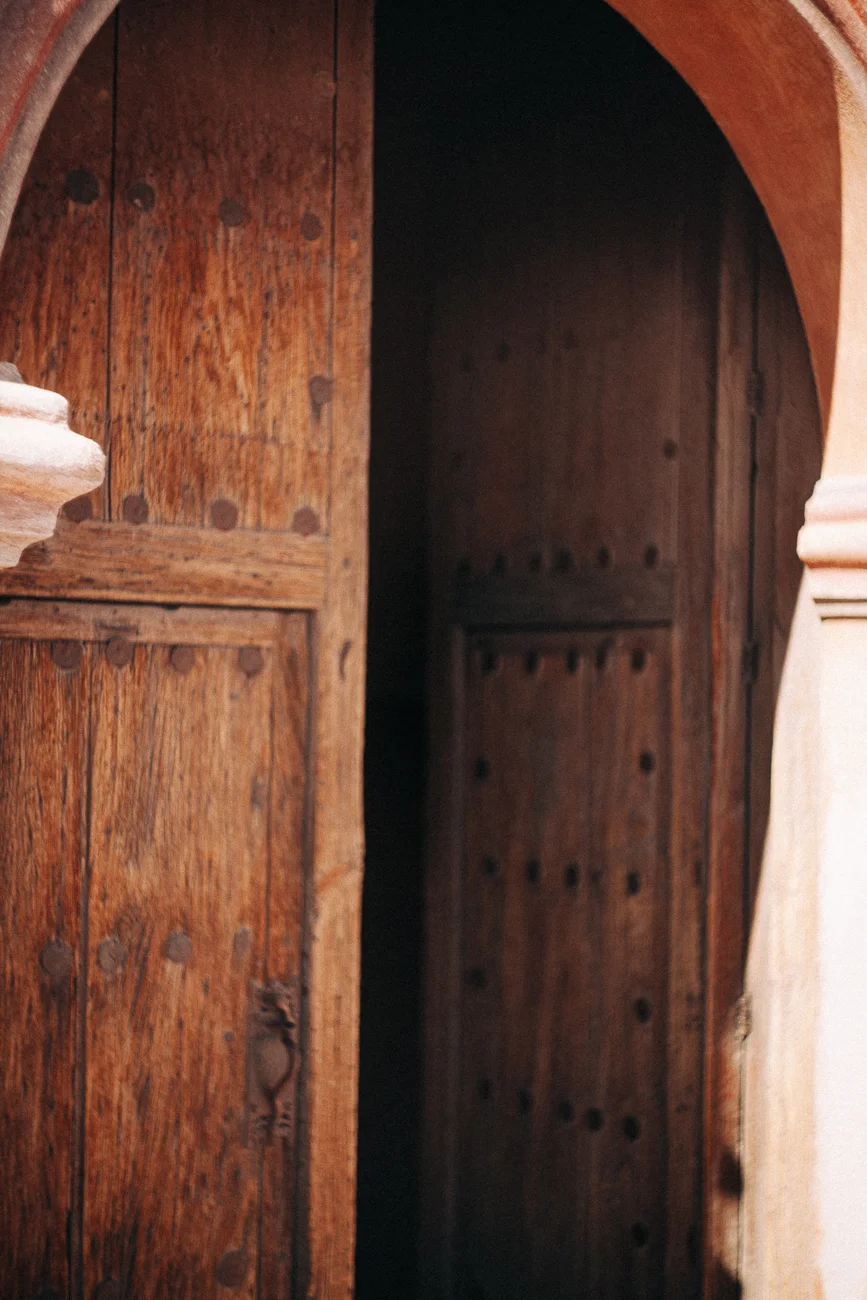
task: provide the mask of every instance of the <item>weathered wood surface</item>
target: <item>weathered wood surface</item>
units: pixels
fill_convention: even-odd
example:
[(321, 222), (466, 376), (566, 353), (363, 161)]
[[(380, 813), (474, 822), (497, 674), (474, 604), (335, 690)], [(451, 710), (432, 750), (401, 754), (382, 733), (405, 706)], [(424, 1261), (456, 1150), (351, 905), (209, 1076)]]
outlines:
[[(548, 133), (497, 123), (495, 161), (481, 147), (457, 185), (465, 220), (445, 220), (433, 358), (433, 518), (434, 734), (427, 994), (429, 1160), (434, 1182), (423, 1194), (422, 1282), (426, 1295), (479, 1294), (698, 1295), (700, 1288), (702, 969), (710, 727), (711, 450), (718, 234), (708, 201), (719, 160), (712, 140), (697, 147), (687, 125), (678, 144), (707, 159), (692, 180), (657, 184), (669, 147), (645, 124), (628, 140), (609, 124), (588, 131), (588, 107), (578, 128), (566, 109)], [(527, 894), (522, 922), (475, 909), (473, 853), (455, 848), (474, 833), (472, 800), (491, 798), (483, 825), (508, 845), (530, 835), (533, 815), (517, 780), (483, 797), (473, 782), (471, 754), (460, 754), (462, 715), (471, 730), (469, 685), (460, 684), (461, 652), (449, 623), (472, 629), (489, 660), (509, 628), (517, 664), (566, 662), (558, 628), (609, 627), (610, 653), (628, 626), (665, 644), (660, 690), (652, 706), (614, 666), (579, 718), (568, 704), (574, 681), (559, 700), (539, 682), (534, 708), (521, 692), (534, 676), (516, 667), (512, 693), (485, 714), (501, 762), (520, 752), (527, 784), (559, 791), (549, 807), (551, 843), (580, 823), (589, 780), (594, 794), (581, 872), (600, 868), (594, 857), (625, 858), (634, 846), (625, 818), (630, 727), (649, 729), (663, 802), (657, 827), (668, 892), (646, 914), (630, 943), (623, 939), (622, 895), (599, 888), (582, 896), (599, 908), (594, 920), (578, 904), (592, 973), (561, 985), (545, 976), (547, 951), (570, 952), (559, 911), (565, 890)], [(652, 1055), (629, 1077), (611, 1063), (625, 1054), (612, 990), (629, 984), (632, 958), (653, 953)], [(486, 938), (501, 955), (500, 973), (537, 960), (534, 998), (498, 992), (496, 973), (471, 1022), (459, 1013), (475, 996), (466, 983), (469, 951)], [(579, 1116), (594, 1108), (585, 1078), (571, 1075), (593, 1035), (606, 1096), (599, 1110), (620, 1112), (592, 1141)], [(512, 1094), (533, 1091), (511, 1074), (519, 1058), (550, 1074), (540, 1111), (522, 1117)], [(595, 738), (590, 758), (568, 751), (566, 735)], [(555, 1078), (575, 1118), (556, 1119)], [(474, 1075), (487, 1044), (494, 1056), (489, 1080)], [(624, 1136), (622, 1125), (630, 1114), (641, 1130), (634, 1143)], [(640, 1105), (643, 1087), (654, 1097), (640, 1118), (627, 1104)], [(497, 1070), (505, 1070), (507, 1097), (498, 1099)], [(586, 983), (609, 990), (594, 1004)], [(569, 785), (558, 785), (560, 748)], [(448, 690), (453, 716), (435, 700)]]
[(55, 662), (49, 644), (21, 641), (0, 643), (0, 859), (4, 902), (0, 910), (0, 1036), (5, 1064), (0, 1081), (0, 1113), (3, 1127), (4, 1175), (0, 1189), (0, 1221), (3, 1225), (0, 1253), (0, 1296), (67, 1294), (73, 1282), (68, 1252), (68, 1223), (77, 1210), (72, 1169), (79, 1159), (75, 1098), (81, 1070), (80, 1012), (84, 1007), (81, 896), (86, 807), (87, 735), (78, 724), (86, 705), (89, 650), (83, 656), (83, 671), (68, 673)]
[(113, 1279), (124, 1293), (213, 1293), (227, 1254), (237, 1255), (238, 1294), (256, 1296), (259, 1170), (245, 1106), (250, 981), (265, 981), (273, 651), (266, 652), (262, 672), (247, 678), (233, 651), (197, 648), (179, 670), (178, 649), (140, 646), (127, 666), (115, 667), (104, 653), (95, 660), (91, 693), (92, 726), (88, 878), (89, 926), (84, 1193), (84, 1294)]
[(335, 383), (329, 490), (332, 503), (327, 603), (317, 627), (315, 643), (316, 717), (313, 859), (310, 896), (310, 982), (307, 1087), (311, 1194), (301, 1213), (309, 1226), (309, 1253), (298, 1286), (312, 1296), (350, 1295), (354, 1277), (356, 1140), (361, 892), (364, 852), (362, 784), (366, 639), (367, 481), (369, 442), (372, 187), (370, 166), (373, 122), (373, 13), (369, 0), (348, 0), (340, 5), (336, 49), (337, 99), (335, 121), (334, 294), (332, 350)]
[(323, 530), (328, 523), (329, 450), (332, 434), (330, 354), (334, 80), (334, 14), (321, 0), (298, 0), (290, 6), (184, 4), (167, 24), (162, 7), (139, 0), (119, 10), (115, 223), (113, 247), (110, 397), (110, 516), (121, 519), (127, 496), (144, 496), (153, 522), (205, 525), (214, 501), (231, 500), (243, 528), (288, 529), (297, 511), (313, 512)]
[(559, 625), (588, 626), (668, 624), (674, 620), (677, 574), (674, 566), (666, 565), (656, 569), (623, 566), (609, 572), (602, 572), (597, 568), (582, 568), (573, 573), (467, 576), (460, 574), (455, 578), (452, 615), (455, 622), (466, 627), (505, 626), (509, 627)]
[(459, 1292), (506, 1296), (571, 1294), (652, 1294), (665, 1250), (665, 1201), (657, 1195), (658, 1170), (664, 1160), (667, 954), (665, 941), (669, 867), (670, 777), (665, 765), (668, 744), (669, 640), (665, 633), (644, 631), (608, 639), (563, 634), (537, 658), (506, 635), (475, 647), (469, 656), (465, 745), (466, 799), (460, 1125), (461, 1172), (457, 1214)]
[[(143, 1295), (215, 1293), (228, 1286), (250, 1295), (346, 1294), (352, 1284), (361, 833), (370, 269), (371, 11), (365, 0), (340, 11), (312, 0), (291, 6), (184, 6), (170, 12), (149, 0), (130, 0), (87, 55), (49, 127), (0, 271), (1, 295), (15, 307), (0, 320), (0, 355), (19, 364), (28, 379), (64, 390), (84, 432), (95, 432), (109, 456), (107, 491), (73, 501), (55, 531), (0, 588), (0, 651), (51, 640), (83, 685), (67, 729), (91, 740), (90, 841), (78, 847), (87, 862), (89, 893), (72, 901), (89, 927), (87, 1006), (80, 1006), (87, 1047), (87, 1091), (78, 1093), (78, 1154), (58, 1150), (69, 1188), (85, 1188), (70, 1216), (71, 1292), (111, 1297), (115, 1283)], [(298, 997), (306, 964), (292, 1087), (300, 1090), (260, 1157), (245, 1135), (249, 979), (287, 981)], [(14, 1263), (15, 1281), (35, 1275), (44, 1236), (30, 1235)], [(46, 765), (59, 764), (53, 720), (42, 729)]]
[(75, 523), (61, 517), (51, 540), (29, 547), (17, 568), (0, 573), (0, 594), (13, 596), (90, 598), (105, 601), (147, 599), (169, 603), (247, 605), (292, 609), (317, 609), (324, 605), (329, 542), (324, 538), (285, 533), (263, 534), (257, 531), (89, 521)]

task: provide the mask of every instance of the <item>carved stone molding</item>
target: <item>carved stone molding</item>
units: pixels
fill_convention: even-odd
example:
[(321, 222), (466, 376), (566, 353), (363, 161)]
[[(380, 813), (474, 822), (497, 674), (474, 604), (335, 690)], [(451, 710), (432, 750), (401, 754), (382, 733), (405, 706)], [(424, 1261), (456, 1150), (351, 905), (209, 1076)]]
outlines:
[(798, 555), (808, 568), (810, 589), (822, 617), (850, 617), (867, 618), (867, 475), (826, 476), (819, 480), (806, 507), (805, 522), (798, 539)]
[(99, 486), (105, 474), (105, 456), (96, 442), (71, 431), (68, 424), (68, 402), (58, 394), (17, 382), (0, 379), (0, 568), (17, 564), (23, 548), (54, 533), (58, 512), (66, 502)]

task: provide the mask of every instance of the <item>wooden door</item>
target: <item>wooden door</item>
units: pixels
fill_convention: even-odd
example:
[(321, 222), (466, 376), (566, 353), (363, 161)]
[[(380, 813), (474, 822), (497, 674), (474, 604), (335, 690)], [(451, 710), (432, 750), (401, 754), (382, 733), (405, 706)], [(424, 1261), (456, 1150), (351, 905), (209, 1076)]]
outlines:
[[(763, 809), (773, 711), (773, 675), (757, 676), (769, 626), (784, 638), (788, 596), (775, 605), (774, 562), (788, 591), (799, 574), (791, 524), (817, 473), (818, 421), (797, 315), (756, 206), (710, 121), (650, 50), (627, 46), (621, 68), (607, 47), (583, 56), (586, 78), (567, 87), (515, 85), (478, 108), (473, 145), (444, 186), (432, 363), (432, 743), (428, 891), (425, 1149), (423, 1159), (422, 1289), (425, 1295), (473, 1300), (729, 1296), (738, 1290), (740, 1054), (737, 1008)], [(806, 407), (798, 437), (797, 472), (777, 492), (770, 468), (781, 404), (763, 414), (761, 369), (768, 367), (768, 390), (793, 381)]]
[(366, 3), (335, 7), (316, 0), (249, 6), (127, 0), (83, 56), (48, 123), (23, 190), (0, 272), (0, 351), (28, 380), (69, 396), (72, 427), (99, 440), (109, 456), (104, 488), (68, 506), (53, 538), (0, 578), (0, 852), (2, 864), (0, 1026), (6, 1061), (0, 1092), (0, 1130), (7, 1168), (0, 1197), (0, 1297), (136, 1297), (346, 1295), (352, 1279), (358, 933), (368, 338), (370, 11)]

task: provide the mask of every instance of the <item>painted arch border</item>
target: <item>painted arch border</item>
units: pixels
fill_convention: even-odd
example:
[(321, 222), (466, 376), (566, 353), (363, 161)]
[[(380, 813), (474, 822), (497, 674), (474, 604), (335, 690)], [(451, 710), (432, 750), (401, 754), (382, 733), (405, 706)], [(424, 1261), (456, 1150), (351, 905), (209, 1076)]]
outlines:
[[(809, 341), (826, 434), (823, 479), (809, 507), (799, 550), (814, 574), (814, 597), (832, 619), (843, 601), (867, 618), (867, 441), (860, 427), (867, 404), (867, 201), (867, 7), (862, 0), (608, 0), (678, 71), (701, 99), (729, 141), (762, 201), (788, 264)], [(115, 8), (116, 0), (7, 0), (0, 13), (0, 249), (4, 242), (25, 174), (52, 106), (86, 45)], [(342, 1291), (352, 1274), (351, 1177), (345, 1195), (325, 1216), (310, 1246), (311, 1279)], [(341, 638), (340, 614), (359, 615), (364, 599), (347, 589), (323, 625), (323, 650)], [(360, 843), (344, 844), (335, 827), (326, 826), (323, 859), (360, 861)], [(348, 802), (360, 817), (360, 777), (354, 759), (337, 788), (349, 783)], [(324, 654), (321, 691), (326, 707), (337, 704)], [(341, 925), (330, 899), (321, 940)], [(366, 384), (362, 375), (346, 375), (359, 397)], [(338, 1130), (352, 1143), (346, 1118), (335, 1116)], [(346, 350), (337, 348), (334, 379), (341, 387), (340, 360)], [(351, 493), (354, 516), (364, 507), (359, 490)], [(360, 469), (362, 464), (347, 442), (346, 455)], [(352, 674), (356, 695), (361, 689), (360, 674)], [(707, 1288), (712, 1260), (708, 1252), (705, 1267)], [(367, 90), (355, 102), (369, 108)], [(7, 470), (0, 445), (0, 474)], [(347, 1150), (347, 1176), (354, 1160)], [(335, 519), (337, 533), (348, 531)], [(343, 1025), (354, 1036), (358, 1026)]]

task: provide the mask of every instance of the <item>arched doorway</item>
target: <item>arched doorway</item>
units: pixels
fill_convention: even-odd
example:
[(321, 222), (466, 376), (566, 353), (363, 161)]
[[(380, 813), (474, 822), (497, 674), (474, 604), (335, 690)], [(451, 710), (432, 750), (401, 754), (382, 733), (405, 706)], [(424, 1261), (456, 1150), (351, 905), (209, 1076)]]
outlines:
[[(755, 157), (750, 170), (780, 232), (793, 272), (799, 267), (796, 230), (806, 230), (805, 243), (821, 269), (831, 268), (832, 292), (816, 287), (803, 268), (795, 275), (817, 362), (825, 406), (829, 404), (831, 369), (827, 362), (837, 335), (837, 285), (833, 271), (839, 264), (840, 206), (844, 206), (840, 181), (841, 138), (848, 169), (841, 169), (848, 183), (849, 214), (857, 209), (858, 71), (852, 51), (858, 48), (858, 18), (845, 4), (827, 7), (837, 25), (848, 32), (853, 49), (847, 50), (838, 32), (809, 6), (764, 8), (780, 20), (783, 39), (767, 46), (777, 89), (778, 113), (758, 114), (763, 124), (752, 133), (756, 142), (768, 138), (773, 142)], [(18, 10), (6, 10), (12, 33), (2, 86), (4, 162), (4, 216), (8, 216), (27, 157), (58, 84), (73, 62), (98, 17), (96, 6), (45, 11), (28, 5), (25, 21), (16, 26)], [(744, 156), (747, 144), (737, 106), (745, 100), (736, 78), (729, 77), (730, 95), (726, 93), (726, 72), (751, 66), (744, 52), (751, 42), (738, 39), (738, 29), (755, 36), (754, 11), (747, 5), (717, 23), (721, 10), (680, 13), (678, 30), (665, 36), (665, 23), (654, 29), (652, 8), (631, 15), (701, 90)], [(847, 226), (847, 276), (844, 280), (842, 321), (846, 338), (836, 379), (842, 377), (842, 399), (834, 404), (839, 437), (831, 437), (832, 465), (842, 471), (858, 468), (859, 374), (857, 364), (859, 294), (858, 231)], [(773, 170), (768, 160), (776, 148), (780, 158), (779, 177), (796, 176), (803, 167), (809, 180), (798, 192), (806, 197), (807, 213), (799, 209), (789, 225), (787, 215), (798, 208), (782, 185), (775, 190), (766, 180)], [(782, 150), (772, 128), (783, 114), (795, 124), (787, 147)], [(788, 90), (777, 74), (787, 61), (798, 71)], [(703, 49), (710, 52), (702, 63), (690, 64), (690, 57)], [(330, 1261), (331, 1244), (321, 1245), (317, 1259)], [(814, 77), (816, 94), (798, 91)], [(768, 67), (755, 67), (757, 85)], [(330, 1275), (331, 1262), (322, 1263), (323, 1275)], [(319, 1241), (328, 1243), (329, 1233), (324, 1231)], [(715, 103), (711, 83), (720, 91)], [(342, 681), (347, 660), (340, 660)], [(686, 31), (686, 44), (677, 43)], [(811, 224), (810, 211), (819, 219)]]

